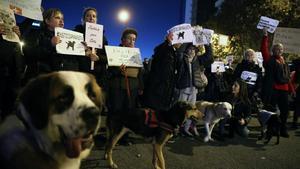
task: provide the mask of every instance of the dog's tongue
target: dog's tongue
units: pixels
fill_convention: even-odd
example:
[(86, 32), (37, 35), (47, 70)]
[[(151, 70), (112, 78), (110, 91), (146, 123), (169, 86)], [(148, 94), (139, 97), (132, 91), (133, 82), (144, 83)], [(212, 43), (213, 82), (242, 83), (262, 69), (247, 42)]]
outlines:
[(72, 138), (74, 139), (70, 139), (66, 141), (66, 155), (70, 158), (75, 158), (79, 157), (80, 153), (82, 149), (81, 142), (82, 139), (80, 138)]

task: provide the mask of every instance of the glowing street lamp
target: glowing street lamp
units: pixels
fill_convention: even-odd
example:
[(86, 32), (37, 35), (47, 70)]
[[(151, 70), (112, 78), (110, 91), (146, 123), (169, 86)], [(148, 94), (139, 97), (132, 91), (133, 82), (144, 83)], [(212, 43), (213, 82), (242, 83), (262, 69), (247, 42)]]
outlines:
[(130, 18), (130, 14), (128, 10), (124, 9), (120, 10), (118, 13), (118, 17), (119, 21), (123, 23), (127, 23), (128, 22)]

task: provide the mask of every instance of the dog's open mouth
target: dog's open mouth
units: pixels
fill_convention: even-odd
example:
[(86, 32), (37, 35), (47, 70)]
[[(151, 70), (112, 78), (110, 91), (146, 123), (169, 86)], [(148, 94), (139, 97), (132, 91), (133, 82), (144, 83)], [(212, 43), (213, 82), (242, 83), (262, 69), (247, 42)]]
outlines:
[(89, 148), (92, 146), (93, 142), (93, 136), (92, 131), (88, 132), (86, 135), (73, 138), (67, 138), (62, 129), (60, 129), (61, 134), (62, 132), (63, 137), (63, 139), (62, 137), (66, 150), (66, 156), (70, 158), (75, 158), (79, 157), (80, 153), (87, 148)]

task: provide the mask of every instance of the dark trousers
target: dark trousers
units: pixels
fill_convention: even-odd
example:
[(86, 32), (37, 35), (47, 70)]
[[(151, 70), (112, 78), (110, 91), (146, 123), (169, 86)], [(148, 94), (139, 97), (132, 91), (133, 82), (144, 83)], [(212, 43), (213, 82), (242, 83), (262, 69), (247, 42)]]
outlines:
[(282, 131), (286, 131), (286, 126), (288, 114), (289, 109), (288, 96), (288, 91), (276, 90), (275, 89), (271, 98), (271, 105), (275, 110), (277, 105), (280, 111), (281, 129)]

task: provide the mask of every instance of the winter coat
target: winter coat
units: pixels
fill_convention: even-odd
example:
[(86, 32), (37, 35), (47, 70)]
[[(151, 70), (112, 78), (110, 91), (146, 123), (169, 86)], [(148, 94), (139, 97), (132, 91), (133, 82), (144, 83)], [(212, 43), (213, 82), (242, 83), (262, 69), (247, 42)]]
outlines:
[(0, 77), (3, 78), (8, 78), (13, 79), (13, 84), (10, 84), (14, 86), (19, 86), (20, 85), (20, 81), (24, 66), (24, 62), (23, 57), (21, 51), (20, 45), (18, 43), (12, 42), (7, 41), (2, 39), (2, 36), (0, 36)]
[[(263, 84), (262, 89), (262, 99), (265, 105), (266, 105), (270, 104), (272, 95), (273, 95), (274, 90), (290, 91), (289, 90), (290, 86), (289, 82), (289, 68), (286, 62), (282, 63), (279, 63), (279, 57), (273, 56), (270, 55), (268, 48), (268, 37), (264, 35), (261, 46), (261, 50), (264, 61), (263, 66), (264, 64), (265, 72), (265, 76), (264, 76), (262, 84)], [(288, 76), (284, 78), (288, 78), (286, 79), (282, 79), (283, 81), (280, 80), (280, 74), (285, 71), (288, 71), (286, 73)]]
[(249, 122), (251, 118), (251, 107), (250, 102), (244, 102), (240, 99), (236, 98), (231, 98), (233, 99), (229, 99), (229, 101), (232, 105), (233, 107), (232, 114), (232, 118), (239, 120), (243, 118), (245, 120), (246, 124), (246, 126)]
[[(190, 75), (189, 67), (189, 63), (188, 56), (184, 55), (184, 58), (179, 60), (178, 62), (179, 67), (178, 74), (177, 86), (175, 86), (179, 89), (182, 89), (193, 86), (194, 86), (198, 87), (195, 85), (197, 81), (201, 81), (199, 74), (204, 71), (204, 65), (207, 65), (212, 63), (213, 62), (212, 55), (212, 50), (211, 45), (205, 45), (205, 51), (206, 51), (203, 55), (194, 57), (191, 63), (191, 68), (192, 72)], [(191, 83), (192, 81), (192, 85)]]
[(241, 77), (241, 76), (243, 72), (252, 73), (256, 75), (257, 78), (254, 82), (252, 79), (248, 80), (247, 79), (243, 79), (247, 84), (248, 93), (250, 97), (252, 96), (254, 92), (259, 92), (259, 90), (261, 86), (262, 77), (262, 73), (260, 67), (254, 63), (250, 62), (246, 60), (244, 60), (236, 66), (234, 73), (234, 79), (242, 78)]
[(152, 56), (151, 69), (148, 78), (147, 82), (145, 84), (144, 99), (146, 106), (154, 109), (158, 111), (165, 111), (169, 109), (173, 103), (174, 95), (175, 85), (177, 81), (177, 65), (178, 61), (177, 54), (174, 48), (166, 41), (165, 41), (154, 49), (154, 55)]
[[(138, 71), (137, 77), (131, 77), (127, 76), (127, 78), (123, 75), (121, 71), (119, 66), (111, 66), (109, 67), (108, 68), (108, 86), (109, 90), (108, 95), (109, 108), (112, 113), (123, 113), (119, 111), (122, 111), (132, 109), (137, 107), (139, 103), (138, 100), (138, 91), (143, 89), (144, 88), (143, 81), (142, 68), (132, 68)], [(128, 89), (130, 93), (126, 93), (128, 92)], [(126, 68), (127, 70), (130, 68)], [(118, 45), (121, 46), (123, 45)]]
[[(98, 57), (99, 55), (99, 60), (94, 62), (94, 70), (91, 70), (91, 61), (89, 57), (80, 57), (79, 60), (79, 71), (87, 72), (92, 74), (95, 75), (97, 81), (100, 85), (102, 87), (107, 88), (107, 65), (107, 59), (105, 49), (105, 45), (108, 45), (108, 42), (105, 36), (103, 34), (103, 38), (102, 49), (96, 49), (96, 53)], [(75, 31), (82, 33), (83, 33), (85, 37), (85, 27), (82, 25), (77, 25), (74, 30)]]
[(20, 45), (18, 43), (6, 41), (7, 40), (3, 40), (1, 34), (0, 35), (0, 118), (3, 118), (9, 114), (13, 112), (14, 104), (20, 88), (21, 82), (22, 73), (24, 69), (23, 60), (23, 56), (20, 49)]
[(77, 71), (79, 66), (78, 59), (78, 58), (82, 56), (69, 55), (59, 54), (56, 51), (56, 47), (51, 44), (51, 40), (54, 35), (54, 31), (49, 30), (43, 26), (37, 33), (37, 37), (35, 41), (32, 41), (32, 45), (30, 49), (26, 51), (28, 56), (29, 55), (35, 57), (36, 57), (37, 67), (38, 74), (45, 73), (62, 70), (68, 70)]

